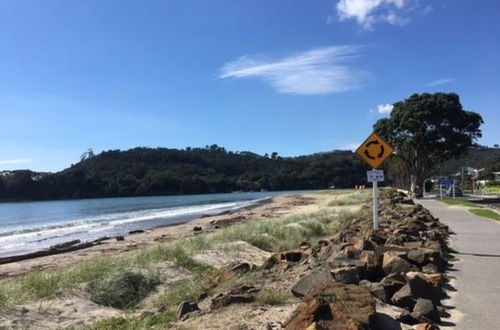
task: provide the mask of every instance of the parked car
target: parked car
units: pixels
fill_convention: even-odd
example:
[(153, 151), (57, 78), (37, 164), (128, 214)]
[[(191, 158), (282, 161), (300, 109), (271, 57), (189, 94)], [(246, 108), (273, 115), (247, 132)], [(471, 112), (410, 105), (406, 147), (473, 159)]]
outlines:
[[(461, 197), (463, 196), (461, 188), (459, 186), (455, 185), (456, 186), (450, 186), (445, 192), (445, 196), (448, 197), (453, 197), (453, 196), (457, 197)], [(452, 191), (455, 190), (455, 192)]]

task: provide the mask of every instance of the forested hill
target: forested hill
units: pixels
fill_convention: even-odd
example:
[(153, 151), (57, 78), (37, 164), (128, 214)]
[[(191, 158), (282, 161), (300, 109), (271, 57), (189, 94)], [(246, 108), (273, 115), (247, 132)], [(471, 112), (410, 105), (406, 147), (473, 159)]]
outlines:
[(262, 156), (249, 152), (231, 152), (215, 145), (203, 148), (188, 148), (184, 150), (161, 148), (137, 148), (125, 151), (111, 150), (95, 155), (90, 153), (78, 163), (60, 172), (54, 173), (38, 173), (27, 170), (13, 171), (4, 171), (0, 177), (0, 200), (23, 200), (131, 196), (206, 193), (217, 193), (237, 191), (312, 189), (327, 188), (333, 184), (337, 187), (351, 187), (357, 184), (365, 184), (366, 168), (351, 151), (337, 151), (290, 158), (280, 157), (275, 153), (270, 156)]

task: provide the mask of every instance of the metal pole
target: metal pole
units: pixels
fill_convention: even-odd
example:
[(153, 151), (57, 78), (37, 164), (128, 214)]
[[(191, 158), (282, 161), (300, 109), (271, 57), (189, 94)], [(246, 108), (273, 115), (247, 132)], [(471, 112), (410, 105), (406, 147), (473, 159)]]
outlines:
[(439, 185), (440, 189), (440, 198), (442, 201), (443, 197), (442, 188), (442, 184)]
[(454, 183), (452, 187), (453, 187), (453, 199), (457, 198), (456, 197), (455, 193), (455, 189), (456, 185)]
[[(374, 230), (378, 230), (379, 226), (378, 211), (378, 183), (375, 179), (372, 184), (373, 186), (373, 226)], [(372, 170), (375, 171), (375, 169)]]

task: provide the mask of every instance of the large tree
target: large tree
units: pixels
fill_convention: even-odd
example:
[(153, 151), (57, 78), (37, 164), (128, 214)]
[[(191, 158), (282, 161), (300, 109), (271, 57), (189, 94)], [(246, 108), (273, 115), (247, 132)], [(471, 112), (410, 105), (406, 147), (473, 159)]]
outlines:
[(482, 136), (480, 127), (483, 122), (482, 117), (477, 113), (463, 109), (457, 94), (453, 93), (438, 93), (432, 94), (425, 93), (421, 94), (414, 94), (403, 101), (395, 103), (390, 117), (378, 120), (374, 126), (375, 131), (388, 140), (395, 148), (395, 156), (398, 166), (403, 166), (408, 174), (408, 179), (413, 192), (416, 185), (423, 187), (424, 180), (434, 172), (442, 162), (460, 155), (473, 145), (476, 139)]

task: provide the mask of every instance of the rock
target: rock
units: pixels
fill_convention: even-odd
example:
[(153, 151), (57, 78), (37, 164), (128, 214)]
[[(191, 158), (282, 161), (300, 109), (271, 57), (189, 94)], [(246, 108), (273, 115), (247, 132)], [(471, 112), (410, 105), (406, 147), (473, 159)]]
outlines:
[(392, 296), (391, 300), (395, 305), (406, 308), (412, 309), (415, 304), (416, 300), (416, 299), (412, 294), (411, 288), (409, 284), (410, 283), (407, 283), (399, 290)]
[(438, 271), (438, 267), (435, 265), (431, 263), (428, 264), (422, 267), (422, 272), (427, 273), (437, 273)]
[(388, 301), (387, 295), (384, 286), (380, 283), (375, 282), (371, 282), (367, 280), (363, 280), (359, 282), (359, 285), (369, 290), (374, 296), (383, 301), (386, 302)]
[(305, 251), (299, 250), (290, 250), (292, 251), (287, 251), (282, 253), (285, 260), (289, 262), (299, 262), (308, 256), (308, 255), (303, 252)]
[(145, 231), (141, 229), (137, 229), (139, 230), (135, 230), (129, 231), (128, 235), (129, 234), (130, 235), (135, 234), (144, 233)]
[(200, 309), (197, 304), (196, 302), (191, 303), (187, 301), (182, 301), (177, 310), (177, 319), (182, 320), (188, 319), (186, 318), (190, 316), (188, 315), (193, 312), (200, 311)]
[(360, 280), (359, 268), (351, 266), (349, 267), (350, 266), (346, 267), (337, 268), (331, 271), (331, 273), (335, 281), (338, 282), (346, 284), (358, 284)]
[(202, 227), (198, 226), (194, 226), (193, 229), (193, 231), (197, 232), (202, 231)]
[(304, 300), (293, 313), (284, 325), (284, 329), (341, 329), (346, 330), (367, 329), (375, 312), (375, 308), (374, 303), (368, 290), (356, 285), (346, 285), (341, 283), (332, 282), (318, 284), (309, 292)]
[(384, 314), (390, 317), (395, 320), (406, 323), (414, 323), (409, 311), (403, 308), (385, 303), (380, 301), (376, 301), (376, 312), (382, 314)]
[(260, 290), (258, 287), (252, 286), (242, 285), (232, 289), (228, 292), (224, 293), (218, 295), (212, 299), (210, 308), (213, 310), (226, 306), (237, 303), (249, 303), (255, 301), (256, 295)]
[(116, 241), (124, 241), (125, 240), (124, 236), (117, 236), (116, 239)]
[(382, 268), (386, 274), (399, 273), (405, 273), (416, 268), (407, 261), (401, 258), (400, 255), (406, 254), (402, 252), (400, 253), (394, 251), (384, 252), (383, 257)]
[(434, 322), (440, 322), (440, 318), (439, 313), (431, 300), (422, 298), (418, 298), (412, 311), (411, 316), (415, 319), (421, 321), (425, 321), (430, 320)]
[(303, 250), (307, 250), (307, 249), (311, 248), (311, 246), (309, 242), (305, 241), (304, 241), (300, 243), (299, 248)]
[(282, 329), (282, 327), (280, 323), (271, 321), (272, 322), (268, 322), (263, 328), (263, 330), (277, 330)]
[(250, 271), (251, 267), (249, 263), (245, 262), (240, 262), (242, 263), (237, 263), (229, 267), (229, 271), (234, 272), (241, 273), (245, 273), (249, 271)]
[(312, 288), (321, 283), (326, 283), (333, 282), (334, 278), (329, 270), (325, 268), (321, 268), (323, 269), (316, 270), (298, 280), (298, 281), (293, 287), (291, 291), (294, 295), (298, 297), (302, 297), (306, 295)]
[(438, 330), (440, 329), (436, 326), (430, 323), (421, 323), (414, 325), (413, 329), (418, 330)]
[(411, 308), (415, 305), (416, 299), (423, 298), (431, 300), (434, 304), (438, 304), (440, 300), (441, 294), (438, 289), (425, 279), (419, 275), (409, 279), (407, 284), (394, 294), (392, 298), (393, 303), (401, 307), (406, 307)]
[(422, 265), (427, 260), (425, 250), (421, 249), (416, 249), (409, 251), (407, 254), (407, 259), (411, 262), (418, 265)]
[(380, 282), (380, 284), (384, 287), (388, 299), (391, 297), (405, 285), (407, 281), (406, 282), (406, 277), (400, 273), (394, 273), (396, 274), (391, 274), (383, 278)]

